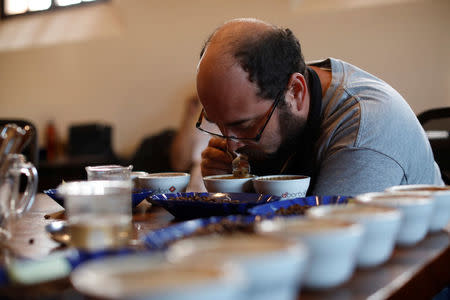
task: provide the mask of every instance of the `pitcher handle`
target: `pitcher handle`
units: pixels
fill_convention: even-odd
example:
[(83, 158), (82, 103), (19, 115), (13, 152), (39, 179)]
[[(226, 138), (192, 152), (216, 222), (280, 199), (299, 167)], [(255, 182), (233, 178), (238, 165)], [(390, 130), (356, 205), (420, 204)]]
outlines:
[(36, 169), (33, 164), (24, 162), (19, 165), (20, 169), (20, 173), (24, 174), (27, 178), (27, 183), (26, 188), (22, 196), (18, 202), (15, 209), (15, 213), (19, 216), (28, 211), (32, 206), (34, 202), (37, 190), (38, 184), (38, 174)]

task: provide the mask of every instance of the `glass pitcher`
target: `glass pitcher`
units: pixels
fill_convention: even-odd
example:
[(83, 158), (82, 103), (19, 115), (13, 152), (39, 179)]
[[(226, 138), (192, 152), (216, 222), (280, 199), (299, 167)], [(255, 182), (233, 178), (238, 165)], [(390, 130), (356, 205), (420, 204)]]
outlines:
[[(0, 242), (9, 239), (11, 235), (10, 230), (10, 225), (11, 221), (22, 216), (27, 211), (31, 208), (35, 198), (37, 189), (38, 177), (37, 170), (31, 163), (27, 162), (24, 156), (20, 154), (9, 154), (0, 169)], [(27, 178), (27, 182), (25, 190), (22, 195), (19, 191), (21, 174), (24, 174)]]

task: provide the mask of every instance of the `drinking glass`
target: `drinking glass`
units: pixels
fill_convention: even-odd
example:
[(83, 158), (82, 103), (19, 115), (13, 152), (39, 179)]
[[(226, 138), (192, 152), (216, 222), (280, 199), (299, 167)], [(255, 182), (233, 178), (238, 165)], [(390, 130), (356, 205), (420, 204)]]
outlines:
[(85, 168), (87, 173), (87, 177), (89, 181), (92, 180), (127, 180), (131, 179), (131, 172), (134, 166), (130, 165), (128, 166), (112, 165), (104, 165), (100, 166), (88, 166)]
[[(9, 154), (6, 158), (0, 169), (0, 241), (8, 240), (11, 237), (10, 228), (11, 221), (20, 217), (31, 208), (35, 198), (37, 188), (38, 176), (36, 168), (31, 163), (27, 162), (24, 156), (20, 154)], [(27, 183), (24, 192), (20, 194), (20, 179), (22, 173), (27, 177)]]
[(127, 245), (130, 238), (132, 225), (131, 196), (131, 192), (132, 184), (131, 180), (104, 180), (98, 181), (95, 180), (91, 181), (79, 181), (61, 184), (58, 188), (58, 193), (64, 197), (66, 211), (71, 239), (71, 244), (76, 247), (87, 250), (97, 250), (119, 248)]

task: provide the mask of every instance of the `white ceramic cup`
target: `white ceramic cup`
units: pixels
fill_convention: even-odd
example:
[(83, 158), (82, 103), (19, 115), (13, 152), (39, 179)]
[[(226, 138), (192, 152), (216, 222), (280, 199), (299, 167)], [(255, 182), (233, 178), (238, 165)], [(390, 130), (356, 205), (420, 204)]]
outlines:
[(354, 271), (356, 263), (356, 256), (363, 236), (364, 228), (359, 224), (330, 219), (310, 219), (302, 217), (292, 217), (290, 218), (278, 218), (271, 220), (265, 220), (256, 224), (257, 232), (296, 239), (297, 241), (302, 242), (309, 248), (309, 254), (308, 263), (304, 277), (303, 284), (306, 288), (315, 289), (322, 289), (334, 287), (345, 282), (350, 278)]
[(364, 227), (364, 233), (361, 245), (358, 252), (357, 259), (357, 265), (360, 267), (371, 267), (379, 265), (383, 263), (389, 259), (393, 251), (395, 245), (395, 241), (400, 227), (402, 213), (398, 210), (394, 208), (369, 205), (359, 204), (349, 204), (347, 205), (328, 205), (313, 207), (306, 211), (307, 217), (318, 218), (330, 218), (353, 222), (360, 224)]
[(164, 172), (160, 173), (151, 173), (147, 175), (143, 175), (138, 177), (137, 181), (139, 187), (152, 190), (154, 194), (165, 194), (170, 193), (185, 192), (190, 180), (190, 174), (186, 173), (178, 172)]
[(272, 175), (268, 176), (260, 176), (253, 179), (253, 184), (254, 188), (257, 193), (274, 195), (279, 197), (283, 200), (291, 199), (296, 198), (305, 197), (310, 183), (310, 177), (306, 176), (298, 175)]
[(204, 184), (208, 192), (213, 193), (219, 192), (226, 193), (233, 193), (252, 192), (253, 190), (252, 182), (253, 174), (249, 177), (243, 178), (236, 178), (231, 174), (224, 175), (217, 175), (207, 176), (203, 177)]
[(237, 265), (227, 264), (221, 265), (217, 264), (207, 266), (203, 264), (176, 264), (165, 261), (160, 255), (152, 254), (135, 254), (123, 256), (109, 257), (99, 260), (93, 260), (81, 265), (71, 274), (70, 279), (74, 287), (83, 294), (103, 299), (147, 299), (170, 300), (184, 299), (191, 300), (208, 300), (212, 299), (223, 300), (232, 300), (239, 299), (246, 284), (246, 281), (241, 269)]
[(241, 299), (256, 300), (291, 300), (297, 298), (307, 260), (307, 250), (304, 245), (285, 238), (255, 235), (234, 234), (227, 236), (209, 236), (193, 238), (174, 243), (169, 249), (169, 257), (199, 262), (212, 265), (222, 262), (229, 261), (241, 266), (249, 282), (248, 288)]
[(415, 244), (423, 239), (428, 231), (434, 206), (434, 200), (428, 193), (416, 194), (395, 192), (397, 193), (375, 192), (377, 193), (367, 193), (356, 196), (356, 201), (363, 203), (369, 203), (377, 205), (383, 205), (399, 209), (403, 214), (402, 219), (397, 237), (396, 244), (404, 246), (410, 246)]
[(132, 173), (131, 171), (130, 177), (133, 183), (134, 188), (140, 190), (138, 189), (142, 189), (139, 182), (138, 183), (138, 178), (142, 176), (146, 176), (150, 174), (148, 172), (140, 171), (133, 171)]
[(445, 228), (448, 223), (450, 219), (450, 186), (440, 186), (432, 185), (419, 184), (415, 185), (404, 185), (394, 186), (385, 190), (388, 192), (408, 192), (415, 193), (430, 192), (435, 201), (435, 205), (433, 211), (429, 228), (430, 232), (435, 232)]

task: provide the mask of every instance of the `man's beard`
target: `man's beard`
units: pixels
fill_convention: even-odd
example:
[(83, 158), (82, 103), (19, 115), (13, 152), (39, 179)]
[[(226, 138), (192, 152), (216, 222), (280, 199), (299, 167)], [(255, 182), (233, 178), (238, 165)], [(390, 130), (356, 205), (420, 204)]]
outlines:
[(279, 107), (279, 130), (281, 137), (281, 141), (279, 147), (273, 152), (266, 152), (260, 148), (257, 144), (251, 145), (247, 145), (237, 150), (237, 152), (245, 154), (249, 157), (249, 161), (252, 168), (252, 174), (261, 175), (272, 172), (279, 171), (286, 160), (295, 150), (306, 125), (307, 120), (296, 117), (285, 107)]

